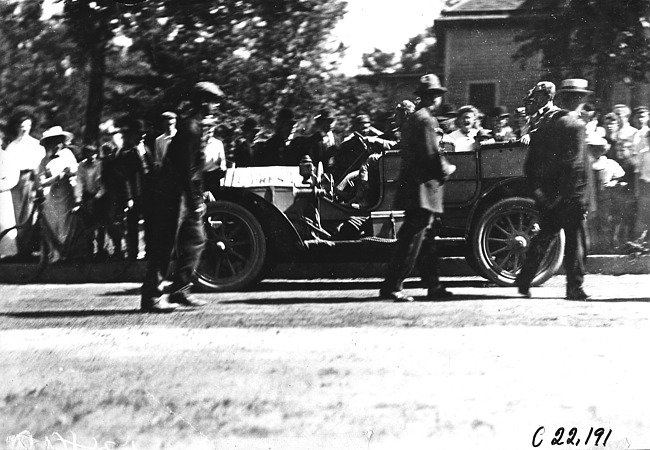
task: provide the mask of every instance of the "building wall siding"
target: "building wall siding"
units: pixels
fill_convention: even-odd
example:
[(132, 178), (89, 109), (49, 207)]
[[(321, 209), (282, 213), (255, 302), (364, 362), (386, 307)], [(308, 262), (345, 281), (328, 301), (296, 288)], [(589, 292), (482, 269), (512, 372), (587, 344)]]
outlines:
[(521, 105), (521, 101), (528, 90), (543, 77), (544, 72), (540, 67), (539, 58), (529, 61), (526, 68), (522, 69), (519, 62), (512, 59), (511, 55), (517, 51), (518, 45), (513, 39), (522, 31), (517, 28), (474, 24), (475, 26), (446, 27), (445, 46), (445, 81), (448, 89), (447, 102), (459, 107), (469, 101), (469, 87), (470, 83), (491, 82), (496, 84), (496, 105), (506, 105), (511, 110)]

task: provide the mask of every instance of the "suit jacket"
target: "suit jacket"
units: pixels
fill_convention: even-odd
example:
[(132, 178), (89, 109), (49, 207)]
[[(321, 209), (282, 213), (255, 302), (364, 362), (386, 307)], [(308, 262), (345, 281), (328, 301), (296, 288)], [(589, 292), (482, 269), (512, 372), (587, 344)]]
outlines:
[(556, 205), (563, 201), (571, 200), (579, 202), (583, 207), (588, 208), (590, 192), (588, 168), (588, 160), (586, 152), (585, 131), (585, 125), (581, 120), (565, 110), (554, 109), (546, 112), (540, 119), (535, 129), (531, 133), (531, 139), (529, 151), (524, 168), (530, 187), (533, 192), (538, 189), (543, 193), (545, 198), (543, 202), (536, 198), (542, 208), (546, 208), (550, 205)]
[(437, 213), (443, 213), (443, 192), (444, 174), (438, 144), (438, 136), (435, 130), (439, 126), (437, 120), (427, 108), (421, 108), (411, 115), (402, 129), (400, 183), (396, 202), (396, 206), (405, 210), (422, 208)]
[(326, 145), (324, 141), (324, 135), (320, 132), (316, 132), (308, 136), (299, 136), (293, 139), (290, 145), (290, 151), (291, 157), (289, 158), (293, 163), (299, 162), (304, 155), (309, 155), (315, 167), (318, 163), (322, 161), (324, 168), (331, 172), (333, 165), (333, 157), (337, 152), (341, 143), (340, 138), (334, 134), (334, 145)]

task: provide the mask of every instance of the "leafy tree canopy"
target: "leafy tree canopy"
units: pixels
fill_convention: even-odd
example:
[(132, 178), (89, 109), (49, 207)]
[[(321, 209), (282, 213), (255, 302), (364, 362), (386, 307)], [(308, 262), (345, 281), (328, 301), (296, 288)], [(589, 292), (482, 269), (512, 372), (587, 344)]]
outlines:
[(649, 82), (650, 56), (650, 0), (557, 0), (552, 3), (549, 14), (542, 15), (528, 27), (526, 32), (516, 39), (522, 43), (514, 57), (525, 64), (528, 59), (541, 53), (543, 65), (555, 79), (578, 76), (594, 80), (597, 96), (606, 101), (609, 97), (614, 82)]

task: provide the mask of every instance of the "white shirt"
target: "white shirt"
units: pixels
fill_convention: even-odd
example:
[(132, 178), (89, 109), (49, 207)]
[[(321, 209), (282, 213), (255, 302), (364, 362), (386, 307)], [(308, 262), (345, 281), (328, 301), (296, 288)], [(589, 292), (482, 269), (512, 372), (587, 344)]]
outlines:
[(452, 142), (455, 152), (460, 152), (473, 151), (474, 149), (475, 139), (478, 132), (478, 129), (469, 129), (468, 134), (464, 134), (460, 128), (443, 137), (443, 142)]
[(7, 146), (6, 151), (13, 154), (21, 170), (37, 170), (42, 160), (46, 155), (45, 149), (40, 144), (38, 140), (28, 135), (26, 135), (13, 141)]
[(170, 134), (166, 133), (162, 134), (155, 139), (154, 160), (154, 164), (159, 167), (160, 166), (165, 155), (168, 147), (172, 139), (175, 135), (177, 130), (175, 128)]
[(220, 169), (225, 171), (227, 166), (226, 161), (225, 149), (222, 141), (214, 137), (210, 137), (204, 150), (205, 156), (205, 171), (208, 172)]

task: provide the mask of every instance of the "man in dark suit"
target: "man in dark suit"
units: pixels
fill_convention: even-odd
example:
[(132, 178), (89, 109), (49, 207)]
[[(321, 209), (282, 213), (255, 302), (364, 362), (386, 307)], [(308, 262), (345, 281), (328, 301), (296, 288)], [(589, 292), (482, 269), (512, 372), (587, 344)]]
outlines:
[[(204, 305), (205, 301), (190, 298), (188, 294), (193, 273), (197, 266), (205, 244), (205, 232), (203, 222), (205, 207), (203, 199), (203, 178), (206, 159), (204, 149), (211, 135), (204, 128), (210, 129), (211, 122), (210, 117), (215, 113), (223, 94), (220, 88), (211, 82), (199, 82), (193, 87), (190, 100), (191, 108), (188, 117), (181, 121), (178, 127), (178, 131), (172, 140), (160, 168), (155, 205), (155, 226), (153, 232), (154, 243), (141, 290), (141, 309), (146, 312), (171, 312), (179, 305), (190, 307), (199, 307)], [(173, 250), (176, 256), (174, 270), (171, 275), (168, 300), (163, 299), (160, 284), (167, 275)]]
[(453, 294), (446, 290), (440, 283), (438, 271), (438, 255), (434, 227), (436, 216), (443, 212), (443, 184), (446, 178), (439, 151), (438, 122), (434, 115), (441, 102), (441, 96), (448, 90), (441, 85), (437, 76), (431, 74), (421, 77), (416, 93), (420, 98), (417, 111), (408, 118), (402, 130), (401, 152), (402, 160), (396, 207), (405, 209), (405, 220), (399, 231), (393, 255), (387, 269), (387, 274), (380, 291), (380, 298), (411, 302), (413, 298), (403, 293), (403, 282), (415, 266), (428, 289), (428, 300), (435, 300), (449, 297)]
[(582, 288), (585, 270), (584, 264), (586, 253), (585, 223), (588, 201), (588, 178), (585, 153), (586, 149), (584, 123), (568, 111), (559, 109), (553, 102), (556, 91), (555, 84), (545, 81), (537, 83), (530, 95), (537, 112), (533, 116), (533, 123), (530, 133), (530, 147), (524, 169), (533, 197), (540, 212), (540, 231), (531, 240), (522, 269), (515, 280), (520, 294), (526, 297), (531, 298), (530, 286), (545, 255), (553, 239), (562, 228), (565, 232), (566, 242), (564, 260), (567, 282), (566, 298), (573, 300), (585, 300), (589, 298)]

